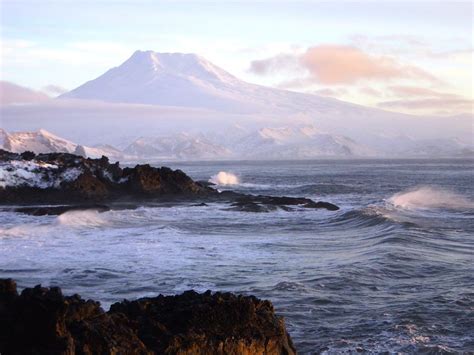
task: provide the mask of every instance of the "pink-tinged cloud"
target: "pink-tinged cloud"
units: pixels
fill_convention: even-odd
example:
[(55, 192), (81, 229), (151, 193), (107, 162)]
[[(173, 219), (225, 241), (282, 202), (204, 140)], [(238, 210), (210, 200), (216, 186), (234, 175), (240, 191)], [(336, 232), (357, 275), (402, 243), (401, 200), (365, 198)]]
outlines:
[(440, 111), (448, 112), (454, 114), (454, 113), (458, 114), (462, 112), (472, 114), (474, 106), (474, 101), (463, 98), (423, 98), (425, 99), (397, 100), (381, 102), (377, 104), (378, 107), (386, 109), (409, 110), (414, 110), (419, 111), (428, 110), (433, 112)]
[(321, 45), (308, 48), (304, 54), (281, 54), (267, 59), (251, 61), (250, 71), (259, 75), (266, 75), (277, 72), (293, 69), (297, 66), (305, 70), (310, 75), (304, 79), (309, 79), (314, 83), (318, 83), (327, 85), (348, 84), (354, 84), (362, 80), (383, 80), (408, 78), (425, 80), (431, 82), (439, 82), (434, 76), (420, 68), (412, 65), (403, 64), (391, 57), (377, 56), (366, 53), (356, 47), (337, 45)]
[(461, 99), (462, 97), (458, 95), (454, 94), (439, 92), (431, 89), (419, 87), (407, 86), (392, 86), (388, 88), (391, 93), (397, 96), (405, 97), (432, 98), (443, 98), (447, 99), (449, 98), (454, 99), (458, 98)]
[(381, 92), (378, 90), (374, 89), (370, 87), (363, 87), (359, 89), (359, 93), (370, 96), (379, 97), (383, 96)]
[(347, 93), (347, 90), (343, 89), (344, 88), (335, 89), (327, 88), (323, 88), (325, 89), (320, 89), (313, 92), (314, 94), (322, 96), (335, 97), (341, 96)]
[(397, 78), (417, 78), (432, 81), (436, 80), (435, 78), (421, 69), (410, 65), (403, 65), (388, 57), (383, 57), (370, 55), (357, 48), (349, 46), (327, 45), (323, 45), (309, 48), (305, 54), (300, 58), (301, 62), (318, 81), (325, 84), (353, 84), (363, 79), (378, 79), (383, 80)]
[(50, 97), (43, 93), (39, 92), (5, 81), (0, 81), (0, 105), (15, 104), (33, 103), (45, 101), (50, 99)]

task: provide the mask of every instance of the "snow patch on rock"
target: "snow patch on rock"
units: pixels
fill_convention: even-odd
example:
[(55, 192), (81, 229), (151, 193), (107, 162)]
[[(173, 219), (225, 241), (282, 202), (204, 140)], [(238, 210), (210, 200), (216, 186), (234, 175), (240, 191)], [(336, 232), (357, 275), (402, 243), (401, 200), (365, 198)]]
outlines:
[(59, 188), (62, 181), (72, 181), (76, 179), (82, 174), (82, 170), (78, 168), (69, 168), (58, 174), (58, 166), (54, 164), (50, 164), (42, 162), (34, 161), (13, 160), (13, 161), (4, 162), (0, 163), (0, 188), (24, 186), (34, 187), (43, 189), (50, 188)]

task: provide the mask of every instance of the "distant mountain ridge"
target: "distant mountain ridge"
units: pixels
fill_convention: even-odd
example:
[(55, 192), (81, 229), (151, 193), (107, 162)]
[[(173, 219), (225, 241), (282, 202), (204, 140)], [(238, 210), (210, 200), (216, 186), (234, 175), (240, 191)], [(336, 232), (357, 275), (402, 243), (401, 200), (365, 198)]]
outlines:
[[(17, 153), (28, 151), (43, 153), (65, 152), (92, 158), (98, 158), (104, 155), (114, 160), (120, 160), (125, 162), (167, 160), (237, 160), (243, 159), (258, 160), (278, 160), (330, 158), (352, 158), (395, 157), (402, 153), (407, 157), (471, 157), (474, 153), (474, 149), (454, 139), (445, 139), (441, 146), (431, 141), (415, 141), (405, 137), (392, 137), (391, 153), (386, 151), (382, 154), (347, 137), (334, 135), (319, 131), (312, 126), (265, 128), (245, 133), (240, 132), (233, 137), (228, 137), (227, 144), (218, 140), (216, 135), (211, 135), (180, 133), (174, 135), (141, 137), (133, 140), (122, 150), (109, 145), (103, 145), (93, 147), (77, 144), (41, 129), (34, 132), (18, 132), (8, 133), (0, 128), (0, 148)], [(397, 141), (404, 141), (403, 145), (397, 148)]]
[(415, 116), (366, 107), (330, 98), (255, 85), (241, 80), (196, 54), (174, 53), (159, 53), (151, 51), (136, 51), (131, 57), (119, 66), (55, 99), (22, 105), (0, 105), (1, 124), (6, 130), (30, 132), (38, 128), (38, 122), (46, 129), (85, 143), (81, 149), (83, 155), (96, 155), (105, 150), (109, 155), (137, 159), (306, 159), (325, 157), (425, 157), (472, 156), (474, 149), (471, 116), (435, 117)]
[(9, 133), (0, 128), (0, 148), (9, 151), (16, 153), (21, 153), (26, 151), (30, 151), (36, 154), (45, 153), (70, 153), (93, 158), (98, 158), (104, 155), (114, 159), (120, 159), (125, 156), (117, 149), (109, 145), (105, 145), (94, 147), (90, 147), (77, 144), (53, 134), (43, 129), (33, 132), (17, 132)]

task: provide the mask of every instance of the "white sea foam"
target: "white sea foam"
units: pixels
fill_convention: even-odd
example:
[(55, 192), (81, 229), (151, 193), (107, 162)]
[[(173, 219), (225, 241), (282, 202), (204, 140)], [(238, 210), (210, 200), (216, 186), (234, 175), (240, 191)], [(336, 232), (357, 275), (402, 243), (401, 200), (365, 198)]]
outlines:
[(409, 209), (426, 208), (439, 208), (462, 209), (469, 209), (474, 208), (474, 202), (468, 199), (463, 196), (453, 192), (435, 187), (424, 186), (395, 194), (388, 201), (396, 207)]
[(107, 225), (108, 221), (104, 218), (102, 214), (95, 210), (80, 210), (78, 211), (69, 211), (58, 216), (57, 218), (57, 222), (59, 225), (72, 227), (76, 228), (87, 227), (97, 227)]
[(230, 172), (221, 171), (217, 174), (212, 176), (209, 180), (211, 182), (218, 185), (238, 185), (240, 182), (238, 177)]

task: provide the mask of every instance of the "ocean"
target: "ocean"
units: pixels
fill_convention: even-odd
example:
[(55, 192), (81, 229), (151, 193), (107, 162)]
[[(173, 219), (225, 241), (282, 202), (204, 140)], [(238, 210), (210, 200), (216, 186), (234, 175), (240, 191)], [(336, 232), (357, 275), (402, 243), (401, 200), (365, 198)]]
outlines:
[(31, 216), (10, 212), (0, 212), (0, 278), (13, 277), (21, 288), (39, 284), (60, 286), (65, 294), (79, 293), (85, 298), (98, 299), (106, 309), (111, 303), (127, 298), (179, 293), (187, 289), (222, 291), (250, 294), (272, 301), (278, 314), (285, 317), (286, 325), (299, 353), (451, 353), (474, 352), (474, 160), (320, 160), (315, 161), (231, 162), (171, 162), (154, 164), (180, 168), (196, 180), (208, 180), (221, 171), (226, 172), (213, 179), (221, 183), (217, 188), (255, 194), (298, 196), (331, 202), (341, 207), (339, 211), (313, 210), (258, 213), (231, 211), (222, 202), (201, 206), (189, 203), (104, 212), (74, 211), (58, 216)]

